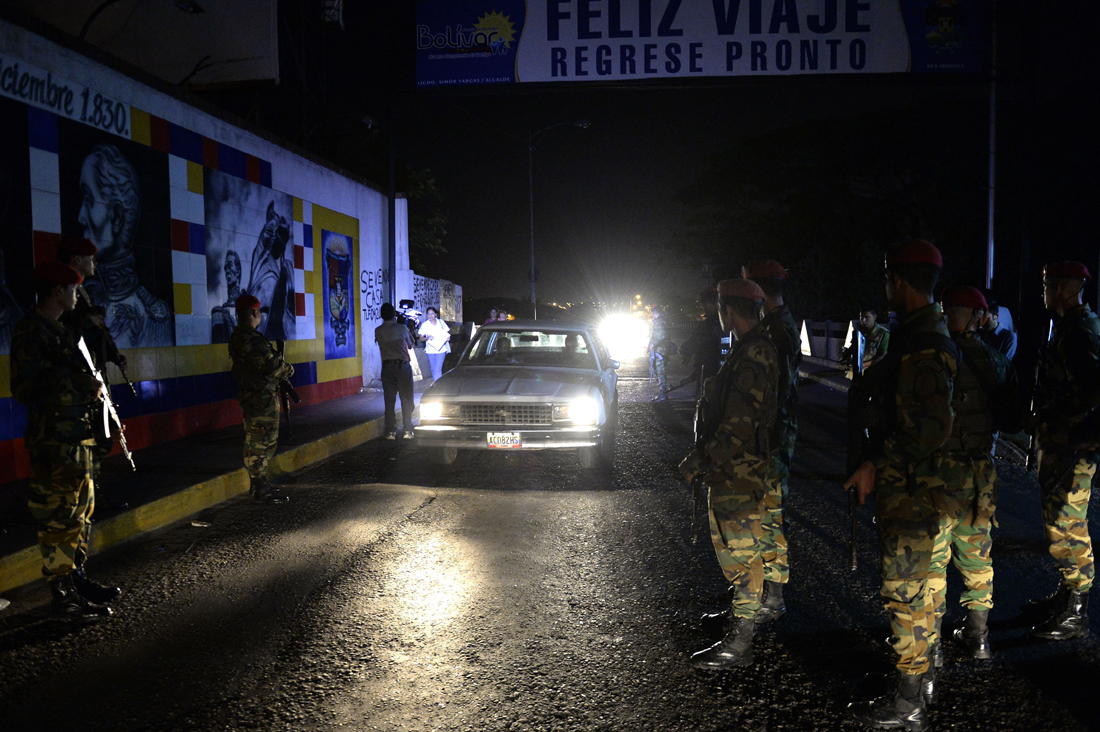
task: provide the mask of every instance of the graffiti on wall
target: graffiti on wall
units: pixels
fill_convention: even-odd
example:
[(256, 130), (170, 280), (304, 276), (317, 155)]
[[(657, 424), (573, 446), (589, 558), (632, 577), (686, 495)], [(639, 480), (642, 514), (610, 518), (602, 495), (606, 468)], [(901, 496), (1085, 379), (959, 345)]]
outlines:
[(362, 323), (381, 320), (380, 308), (384, 301), (384, 274), (382, 268), (374, 270), (361, 270), (360, 275), (360, 290), (362, 306)]
[(242, 294), (250, 294), (260, 299), (262, 319), (258, 329), (270, 340), (295, 340), (295, 284), (293, 250), (291, 230), (292, 204), (290, 196), (240, 178), (207, 168), (204, 172), (205, 246), (207, 277), (207, 301), (211, 315), (211, 343), (227, 343), (235, 323), (234, 301)]
[(356, 343), (350, 287), (353, 264), (353, 245), (351, 237), (322, 230), (322, 296), (324, 312), (325, 359), (345, 358), (356, 354), (355, 347)]
[(428, 307), (433, 307), (438, 308), (440, 301), (440, 294), (439, 281), (413, 274), (413, 293), (414, 307), (421, 312), (425, 312)]

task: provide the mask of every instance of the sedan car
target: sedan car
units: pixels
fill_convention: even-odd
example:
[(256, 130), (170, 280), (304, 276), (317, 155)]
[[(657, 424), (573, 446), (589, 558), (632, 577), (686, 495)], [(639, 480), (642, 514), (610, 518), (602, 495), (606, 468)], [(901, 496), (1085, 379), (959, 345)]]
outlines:
[(419, 444), (428, 448), (431, 460), (439, 465), (454, 462), (460, 450), (576, 450), (581, 468), (609, 466), (613, 455), (617, 423), (617, 361), (612, 360), (593, 326), (551, 321), (505, 321), (482, 327), (461, 355), (455, 367), (440, 378), (423, 395), (420, 405), (420, 421), (415, 431)]

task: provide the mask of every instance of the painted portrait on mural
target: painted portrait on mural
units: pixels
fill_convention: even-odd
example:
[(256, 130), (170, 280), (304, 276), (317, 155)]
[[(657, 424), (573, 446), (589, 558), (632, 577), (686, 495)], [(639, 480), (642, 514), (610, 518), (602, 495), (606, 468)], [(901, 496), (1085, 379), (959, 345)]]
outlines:
[(27, 109), (24, 105), (0, 98), (0, 238), (0, 346), (0, 355), (9, 354), (11, 337), (14, 327), (25, 312), (34, 305), (33, 283), (28, 275), (34, 270), (30, 191), (30, 161), (28, 155)]
[(171, 211), (168, 196), (168, 163), (167, 154), (68, 120), (58, 120), (58, 130), (63, 234), (85, 236), (99, 247), (97, 273), (84, 284), (94, 302), (105, 309), (107, 326), (119, 348), (165, 347), (174, 345), (174, 321), (171, 303), (173, 282), (171, 264)]
[(293, 253), (291, 237), (292, 201), (290, 196), (228, 174), (206, 168), (204, 172), (205, 244), (207, 271), (207, 299), (212, 318), (211, 340), (215, 343), (227, 342), (235, 322), (233, 304), (240, 293), (252, 294), (260, 300), (262, 317), (259, 329), (270, 340), (295, 340), (295, 291)]
[(351, 237), (322, 230), (322, 262), (325, 353), (325, 360), (350, 357), (357, 354), (355, 348), (355, 336), (350, 288), (353, 264), (353, 243)]

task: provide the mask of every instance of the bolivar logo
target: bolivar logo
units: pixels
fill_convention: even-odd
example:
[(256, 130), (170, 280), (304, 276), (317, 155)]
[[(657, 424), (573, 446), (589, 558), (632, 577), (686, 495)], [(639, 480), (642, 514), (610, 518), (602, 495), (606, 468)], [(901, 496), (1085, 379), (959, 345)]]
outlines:
[(442, 33), (437, 33), (428, 25), (417, 25), (417, 50), (431, 49), (458, 54), (479, 54), (502, 55), (507, 53), (515, 41), (515, 28), (509, 16), (495, 10), (480, 16), (474, 25), (465, 27), (461, 25), (445, 26)]

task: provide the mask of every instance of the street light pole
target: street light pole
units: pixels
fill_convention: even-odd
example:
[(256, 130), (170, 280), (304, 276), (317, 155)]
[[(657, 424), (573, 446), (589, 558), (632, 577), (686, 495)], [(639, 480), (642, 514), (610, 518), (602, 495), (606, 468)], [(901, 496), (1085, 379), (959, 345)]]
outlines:
[(536, 289), (534, 210), (533, 173), (533, 151), (536, 139), (539, 135), (553, 128), (569, 125), (583, 129), (587, 129), (591, 124), (586, 120), (572, 122), (558, 123), (532, 133), (529, 130), (528, 139), (529, 186), (529, 228), (530, 250), (530, 266), (529, 277), (531, 284), (531, 302), (533, 319), (537, 319)]

